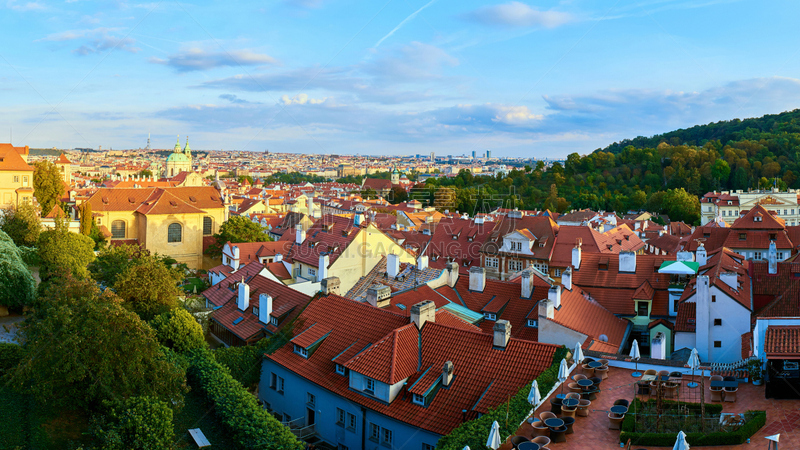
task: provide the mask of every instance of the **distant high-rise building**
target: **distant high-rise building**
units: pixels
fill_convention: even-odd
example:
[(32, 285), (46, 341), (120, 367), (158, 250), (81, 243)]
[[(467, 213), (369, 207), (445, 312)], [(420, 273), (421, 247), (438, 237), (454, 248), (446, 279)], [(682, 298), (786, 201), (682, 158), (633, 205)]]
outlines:
[(151, 150), (150, 133), (148, 133), (148, 136), (146, 150)]
[(473, 150), (472, 153), (472, 158), (473, 160), (476, 159), (476, 151)]
[(486, 150), (486, 157), (487, 159), (491, 159), (491, 150)]
[(433, 162), (435, 161), (435, 154), (436, 153), (432, 152), (430, 154), (430, 161)]

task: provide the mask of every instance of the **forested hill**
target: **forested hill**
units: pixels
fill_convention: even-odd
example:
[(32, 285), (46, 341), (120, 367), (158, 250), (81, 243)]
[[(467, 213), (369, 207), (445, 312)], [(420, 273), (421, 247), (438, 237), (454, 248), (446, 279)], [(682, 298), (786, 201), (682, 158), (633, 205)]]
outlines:
[(633, 146), (637, 148), (657, 147), (662, 142), (674, 145), (683, 144), (701, 146), (712, 140), (718, 140), (723, 146), (731, 142), (736, 142), (748, 139), (760, 139), (785, 134), (800, 134), (800, 109), (782, 113), (767, 115), (758, 118), (736, 119), (695, 126), (649, 137), (640, 136), (633, 139), (626, 139), (620, 142), (616, 142), (603, 149), (595, 150), (616, 153), (620, 153), (626, 146)]

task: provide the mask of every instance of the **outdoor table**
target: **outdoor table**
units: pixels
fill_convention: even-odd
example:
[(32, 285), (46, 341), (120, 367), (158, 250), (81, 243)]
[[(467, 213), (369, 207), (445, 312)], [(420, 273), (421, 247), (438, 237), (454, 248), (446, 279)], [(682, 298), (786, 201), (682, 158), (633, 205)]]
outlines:
[(570, 407), (574, 407), (578, 406), (579, 402), (580, 401), (574, 398), (570, 398), (568, 399), (564, 399), (562, 403), (562, 406)]
[(550, 418), (546, 420), (545, 421), (545, 425), (548, 427), (552, 429), (557, 428), (564, 426), (564, 422), (562, 419), (558, 418)]
[(518, 450), (540, 450), (540, 445), (536, 443), (532, 442), (528, 441), (530, 442), (524, 442), (519, 444), (517, 447)]
[(668, 375), (662, 375), (657, 378), (661, 381), (668, 381), (670, 380), (670, 376)]
[(628, 408), (622, 405), (615, 405), (610, 408), (611, 412), (616, 414), (621, 415), (625, 414), (628, 410)]
[(556, 398), (562, 399), (562, 400), (566, 398), (566, 394), (558, 394), (557, 393)]
[(654, 381), (656, 377), (655, 375), (647, 374), (649, 375), (644, 375), (641, 377), (641, 381)]
[(593, 361), (586, 364), (590, 367), (594, 369), (596, 369), (603, 366), (603, 364), (598, 361)]
[(715, 388), (737, 388), (738, 386), (738, 382), (736, 381), (728, 381), (716, 380), (712, 380), (710, 383), (710, 387)]
[(585, 390), (590, 387), (593, 386), (594, 382), (592, 380), (586, 379), (581, 379), (583, 380), (578, 380), (577, 384), (583, 388)]

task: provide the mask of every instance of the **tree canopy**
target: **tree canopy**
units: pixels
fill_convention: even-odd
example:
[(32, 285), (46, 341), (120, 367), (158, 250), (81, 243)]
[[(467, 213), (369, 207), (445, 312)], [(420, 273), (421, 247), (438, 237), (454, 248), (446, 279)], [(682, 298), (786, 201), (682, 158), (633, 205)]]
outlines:
[(213, 235), (215, 242), (208, 247), (206, 254), (215, 257), (220, 257), (224, 246), (227, 242), (237, 243), (248, 242), (263, 242), (271, 240), (267, 232), (257, 223), (244, 216), (232, 216), (220, 226), (219, 232)]
[(137, 314), (144, 320), (150, 320), (157, 315), (175, 308), (178, 304), (178, 298), (181, 292), (177, 284), (185, 278), (181, 270), (168, 266), (159, 258), (152, 256), (145, 256), (134, 259), (126, 269), (117, 275), (112, 288), (124, 302), (124, 306)]
[(173, 448), (174, 434), (172, 421), (173, 413), (168, 404), (154, 397), (140, 396), (127, 398), (119, 402), (107, 402), (108, 412), (94, 422), (92, 427), (93, 435), (104, 450), (157, 450)]
[(56, 219), (56, 227), (41, 232), (37, 243), (39, 257), (41, 261), (40, 268), (40, 275), (42, 280), (46, 280), (53, 274), (64, 268), (80, 278), (86, 278), (89, 274), (87, 267), (95, 258), (93, 250), (96, 243), (89, 237), (70, 232), (65, 223)]
[(202, 327), (188, 311), (182, 308), (175, 308), (155, 317), (150, 324), (155, 329), (158, 340), (165, 346), (171, 348), (180, 353), (206, 346)]
[(0, 229), (9, 235), (16, 245), (31, 247), (36, 245), (41, 229), (41, 222), (35, 208), (31, 203), (22, 203), (17, 206), (9, 205), (0, 212)]
[(60, 203), (60, 199), (64, 197), (65, 189), (63, 179), (58, 167), (50, 161), (45, 160), (34, 163), (35, 168), (33, 177), (34, 191), (34, 195), (41, 208), (43, 216), (48, 214), (54, 206)]
[(26, 305), (31, 305), (35, 298), (36, 287), (35, 282), (27, 266), (23, 261), (21, 252), (9, 235), (0, 230), (0, 305), (17, 308)]

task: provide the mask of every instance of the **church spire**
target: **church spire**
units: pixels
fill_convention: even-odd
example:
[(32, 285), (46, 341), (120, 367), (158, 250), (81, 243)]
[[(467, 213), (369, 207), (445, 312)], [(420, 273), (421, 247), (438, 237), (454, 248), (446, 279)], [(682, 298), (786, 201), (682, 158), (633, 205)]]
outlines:
[(174, 148), (174, 152), (179, 152), (181, 151), (179, 135), (178, 134), (176, 144)]
[(191, 150), (189, 146), (188, 137), (187, 135), (186, 140), (186, 144), (183, 150), (187, 157), (191, 157)]

